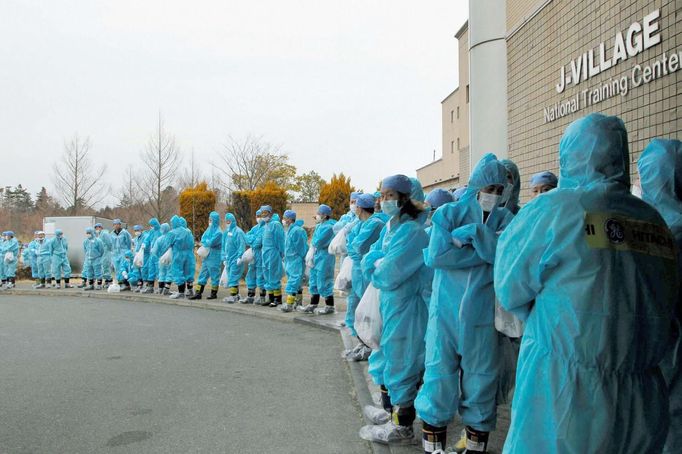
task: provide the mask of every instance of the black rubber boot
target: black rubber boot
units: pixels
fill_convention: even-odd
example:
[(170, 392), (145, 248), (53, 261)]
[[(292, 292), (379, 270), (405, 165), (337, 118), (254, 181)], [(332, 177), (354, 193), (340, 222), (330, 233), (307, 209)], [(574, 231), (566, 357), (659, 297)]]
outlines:
[(209, 295), (207, 298), (207, 300), (212, 300), (217, 299), (218, 289), (211, 289), (210, 297)]
[(205, 285), (200, 285), (199, 288), (194, 295), (189, 298), (191, 300), (200, 300), (202, 299), (202, 295), (205, 287)]

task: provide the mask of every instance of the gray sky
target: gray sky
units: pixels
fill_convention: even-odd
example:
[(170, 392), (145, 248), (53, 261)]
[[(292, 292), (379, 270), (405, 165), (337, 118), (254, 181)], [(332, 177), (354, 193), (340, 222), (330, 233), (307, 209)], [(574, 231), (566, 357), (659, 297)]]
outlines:
[(109, 0), (1, 0), (0, 5), (0, 137), (3, 161), (0, 186), (23, 184), (35, 194), (43, 184), (51, 190), (55, 163), (62, 152), (64, 140), (75, 133), (90, 137), (97, 159), (108, 164), (107, 181), (116, 189), (128, 164), (139, 165), (138, 156), (155, 127), (159, 110), (187, 157), (192, 149), (207, 174), (228, 134), (240, 139), (250, 133), (264, 136), (267, 141), (281, 145), (301, 172), (315, 170), (325, 178), (342, 170), (361, 189), (372, 190), (383, 176), (399, 172), (414, 176), (416, 168), (429, 162), (434, 148), (441, 155), (441, 100), (457, 86), (457, 42), (453, 36), (469, 15), (466, 0), (432, 0), (424, 3), (404, 0), (193, 0)]

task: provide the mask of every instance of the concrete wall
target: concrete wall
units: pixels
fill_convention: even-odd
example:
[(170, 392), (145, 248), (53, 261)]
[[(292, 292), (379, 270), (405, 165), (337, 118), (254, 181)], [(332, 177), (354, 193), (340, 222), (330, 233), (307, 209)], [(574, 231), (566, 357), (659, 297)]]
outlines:
[[(304, 227), (314, 227), (315, 225), (314, 217), (317, 213), (317, 210), (320, 204), (312, 202), (314, 203), (292, 203), (290, 210), (291, 209), (297, 213), (297, 219), (301, 219), (304, 220)], [(334, 217), (338, 219), (338, 215)]]
[[(507, 38), (508, 68), (508, 137), (509, 157), (519, 165), (522, 181), (522, 201), (529, 198), (528, 180), (533, 173), (545, 170), (558, 171), (558, 145), (563, 132), (569, 123), (591, 112), (599, 112), (618, 116), (624, 120), (629, 133), (632, 174), (636, 172), (636, 161), (643, 149), (654, 136), (682, 139), (682, 69), (646, 84), (636, 87), (630, 86), (626, 96), (616, 95), (591, 106), (581, 106), (580, 110), (549, 122), (545, 121), (544, 108), (574, 98), (585, 90), (598, 88), (608, 81), (622, 78), (631, 78), (634, 65), (645, 66), (661, 58), (664, 53), (682, 52), (682, 0), (600, 0), (588, 2), (565, 0), (552, 0), (528, 22)], [(570, 61), (604, 42), (607, 56), (613, 54), (614, 38), (617, 32), (625, 32), (633, 22), (639, 21), (656, 9), (660, 9), (661, 43), (646, 50), (576, 85), (569, 85), (561, 94), (556, 91), (561, 67), (570, 67)], [(527, 6), (532, 2), (524, 0), (508, 1), (508, 8)]]

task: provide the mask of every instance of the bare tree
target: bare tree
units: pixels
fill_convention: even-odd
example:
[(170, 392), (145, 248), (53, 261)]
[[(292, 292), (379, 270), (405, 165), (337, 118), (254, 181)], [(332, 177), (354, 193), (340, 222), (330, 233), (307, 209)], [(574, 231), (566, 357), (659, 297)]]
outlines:
[(64, 145), (64, 151), (60, 160), (57, 164), (54, 180), (57, 193), (62, 199), (67, 207), (68, 213), (72, 215), (79, 214), (85, 210), (91, 208), (103, 200), (108, 196), (108, 190), (102, 179), (106, 170), (106, 165), (102, 165), (99, 169), (95, 168), (90, 155), (91, 145), (90, 139), (81, 140), (77, 133)]
[(262, 137), (250, 135), (243, 140), (239, 141), (230, 136), (222, 151), (218, 153), (221, 163), (215, 166), (226, 178), (222, 185), (230, 191), (252, 190), (269, 181), (273, 181), (282, 187), (288, 189), (292, 186), (296, 173), (296, 168), (288, 163), (288, 156), (281, 151), (280, 147), (263, 141)]
[(129, 208), (138, 203), (139, 203), (137, 191), (137, 185), (135, 181), (135, 175), (133, 166), (131, 165), (125, 170), (125, 185), (121, 188), (117, 197), (118, 201), (118, 207), (123, 208)]
[(179, 148), (176, 144), (175, 137), (165, 130), (163, 120), (160, 113), (159, 115), (157, 131), (151, 136), (143, 153), (141, 160), (144, 164), (144, 168), (137, 176), (137, 187), (144, 203), (145, 212), (149, 215), (161, 219), (167, 219), (175, 211), (177, 200), (168, 189), (176, 181), (178, 168), (182, 162)]
[(182, 188), (194, 187), (201, 182), (205, 180), (204, 176), (198, 164), (195, 160), (195, 154), (193, 149), (190, 156), (189, 169), (186, 169), (182, 175), (179, 180), (179, 186)]

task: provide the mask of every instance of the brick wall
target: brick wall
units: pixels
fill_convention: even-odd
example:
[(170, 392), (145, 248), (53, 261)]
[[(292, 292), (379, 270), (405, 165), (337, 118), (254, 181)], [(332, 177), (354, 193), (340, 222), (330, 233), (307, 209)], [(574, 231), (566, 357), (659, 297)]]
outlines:
[[(549, 169), (558, 174), (558, 144), (563, 131), (569, 123), (591, 112), (600, 112), (621, 117), (625, 123), (629, 134), (632, 173), (636, 173), (636, 161), (643, 149), (653, 137), (682, 138), (682, 70), (630, 90), (626, 97), (618, 95), (547, 124), (542, 109), (557, 102), (568, 99), (586, 89), (596, 88), (610, 80), (630, 75), (635, 64), (644, 66), (660, 58), (664, 52), (682, 51), (682, 0), (601, 0), (591, 1), (553, 0), (507, 40), (508, 66), (508, 103), (509, 157), (519, 165), (522, 177), (522, 201), (529, 198), (528, 179), (533, 173)], [(607, 55), (612, 55), (614, 37), (619, 30), (623, 32), (635, 21), (639, 22), (655, 9), (660, 9), (661, 43), (577, 85), (572, 85), (560, 94), (554, 89), (559, 80), (559, 69), (573, 59), (604, 41)]]

